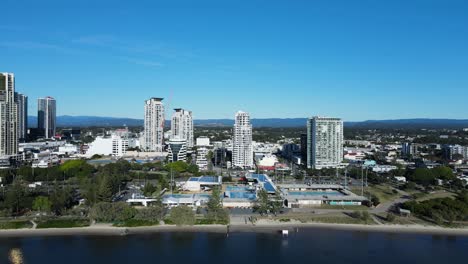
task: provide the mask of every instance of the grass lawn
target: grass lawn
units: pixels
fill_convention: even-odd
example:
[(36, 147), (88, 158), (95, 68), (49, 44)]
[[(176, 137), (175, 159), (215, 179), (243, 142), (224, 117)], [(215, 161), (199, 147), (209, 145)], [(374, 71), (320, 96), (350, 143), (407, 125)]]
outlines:
[(89, 220), (79, 219), (52, 219), (54, 220), (50, 220), (38, 222), (37, 228), (39, 229), (56, 228), (68, 228), (81, 227), (85, 227), (90, 226), (90, 222)]
[[(397, 199), (397, 198), (402, 195), (398, 193), (394, 194), (392, 187), (386, 184), (381, 184), (383, 185), (368, 185), (370, 186), (364, 188), (364, 196), (368, 196), (369, 193), (374, 195), (378, 197), (380, 201), (380, 203), (383, 203)], [(357, 195), (361, 195), (361, 188), (359, 187), (355, 187), (350, 190)]]
[(9, 221), (3, 222), (4, 221), (0, 222), (0, 229), (4, 230), (7, 229), (21, 229), (32, 228), (33, 224), (29, 221)]

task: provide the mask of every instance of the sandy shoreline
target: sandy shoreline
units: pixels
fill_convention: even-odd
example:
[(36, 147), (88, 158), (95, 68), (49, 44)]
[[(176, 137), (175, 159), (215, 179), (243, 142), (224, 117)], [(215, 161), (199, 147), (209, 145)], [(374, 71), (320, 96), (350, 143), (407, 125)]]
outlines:
[(165, 226), (137, 227), (131, 228), (113, 227), (109, 225), (98, 225), (90, 227), (75, 228), (45, 229), (28, 229), (6, 230), (0, 230), (0, 238), (17, 237), (40, 237), (63, 236), (114, 236), (137, 235), (146, 235), (154, 233), (169, 232), (173, 233), (188, 232), (199, 232), (220, 233), (224, 234), (229, 233), (249, 232), (256, 233), (277, 233), (281, 230), (288, 230), (291, 232), (299, 232), (303, 229), (314, 230), (312, 229), (324, 230), (383, 233), (402, 234), (446, 235), (453, 236), (468, 236), (468, 229), (456, 229), (427, 226), (380, 225), (335, 224), (313, 223), (299, 223), (295, 224), (287, 223), (266, 223), (253, 226), (251, 225), (232, 225), (228, 227), (220, 225), (209, 225), (180, 227), (174, 226)]

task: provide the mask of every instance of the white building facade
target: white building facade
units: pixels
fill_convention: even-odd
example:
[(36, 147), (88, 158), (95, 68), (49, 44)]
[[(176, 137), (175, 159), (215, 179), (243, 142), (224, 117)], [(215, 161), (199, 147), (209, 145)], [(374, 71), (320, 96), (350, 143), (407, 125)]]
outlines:
[(307, 167), (317, 169), (335, 167), (339, 166), (343, 159), (343, 122), (340, 118), (317, 117), (313, 117), (308, 119), (307, 130)]
[(139, 146), (138, 140), (134, 138), (128, 138), (122, 137), (114, 134), (109, 137), (98, 137), (90, 144), (85, 156), (89, 158), (95, 155), (113, 156), (120, 157), (124, 156), (127, 152), (127, 148), (133, 148)]
[(163, 98), (152, 98), (145, 101), (144, 131), (144, 150), (154, 152), (163, 152), (164, 136), (164, 127), (165, 121), (164, 106), (162, 102)]
[(183, 109), (177, 108), (172, 116), (171, 121), (171, 138), (176, 138), (185, 140), (187, 148), (193, 148), (194, 144), (194, 136), (193, 119), (192, 112)]
[(186, 140), (177, 138), (173, 138), (169, 140), (168, 144), (169, 162), (182, 161), (186, 161), (187, 157), (187, 153)]
[(209, 162), (208, 157), (209, 151), (213, 148), (210, 144), (210, 138), (206, 137), (200, 137), (196, 139), (197, 154), (196, 157), (196, 164), (199, 168), (201, 170), (209, 170), (208, 165), (210, 161)]
[(45, 138), (51, 138), (55, 136), (56, 130), (56, 100), (49, 96), (47, 97), (38, 99), (38, 128), (42, 130)]
[(245, 169), (253, 167), (253, 156), (252, 133), (252, 127), (249, 114), (245, 112), (240, 111), (236, 113), (235, 120), (233, 141), (232, 162), (232, 166)]
[(0, 73), (0, 156), (12, 156), (18, 154), (18, 108), (17, 110), (18, 105), (15, 101), (15, 81), (14, 74), (8, 73)]

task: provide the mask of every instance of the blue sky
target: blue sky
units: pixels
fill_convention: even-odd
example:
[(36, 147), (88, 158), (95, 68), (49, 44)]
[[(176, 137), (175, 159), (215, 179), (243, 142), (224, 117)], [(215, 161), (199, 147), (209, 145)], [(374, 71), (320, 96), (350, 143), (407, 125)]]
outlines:
[(468, 118), (468, 0), (433, 0), (351, 1), (347, 0), (299, 1), (222, 1), (114, 1), (35, 1), (2, 0), (2, 18), (0, 22), (0, 72), (15, 72), (17, 90), (30, 96), (30, 113), (35, 114), (37, 97), (49, 96), (57, 98), (58, 115), (87, 115), (143, 118), (144, 99), (163, 96), (170, 108), (182, 107), (193, 111), (195, 118), (232, 118), (237, 110), (249, 111), (254, 118), (285, 117), (305, 117), (315, 115), (338, 116), (350, 121), (423, 117), (442, 118)]

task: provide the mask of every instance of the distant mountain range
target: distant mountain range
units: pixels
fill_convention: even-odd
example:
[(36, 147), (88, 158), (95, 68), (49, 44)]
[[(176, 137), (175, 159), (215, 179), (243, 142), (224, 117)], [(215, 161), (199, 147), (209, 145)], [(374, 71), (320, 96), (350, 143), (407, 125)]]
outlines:
[[(357, 122), (345, 122), (345, 127), (373, 129), (394, 128), (414, 128), (418, 129), (423, 128), (431, 129), (436, 128), (468, 128), (468, 119), (427, 119), (422, 118), (418, 119), (379, 120), (372, 120)], [(143, 119), (122, 118), (89, 116), (65, 116), (57, 116), (57, 127), (71, 127), (110, 126), (114, 127), (125, 126), (143, 126), (144, 122)], [(305, 127), (307, 122), (307, 118), (269, 118), (267, 119), (252, 119), (252, 125), (255, 127)], [(197, 126), (206, 126), (214, 127), (233, 126), (235, 120), (227, 119), (196, 119), (193, 123)], [(37, 121), (37, 117), (33, 116), (29, 116), (28, 121), (30, 127), (36, 127)], [(165, 123), (169, 126), (169, 120)]]

